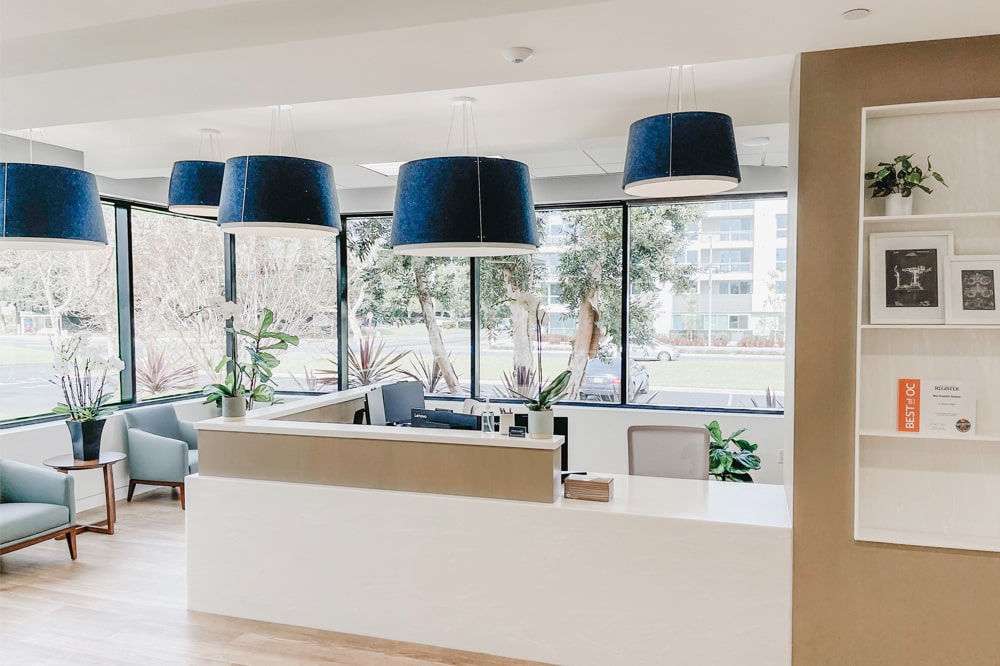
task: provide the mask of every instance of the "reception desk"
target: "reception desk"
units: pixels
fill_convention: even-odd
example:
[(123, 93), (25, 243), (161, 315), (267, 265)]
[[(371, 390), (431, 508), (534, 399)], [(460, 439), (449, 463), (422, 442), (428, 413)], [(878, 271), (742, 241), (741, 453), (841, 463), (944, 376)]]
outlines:
[[(640, 477), (616, 476), (613, 501), (600, 503), (554, 497), (552, 502), (526, 501), (215, 475), (205, 470), (187, 480), (188, 604), (195, 610), (560, 664), (709, 664), (773, 665), (790, 663), (791, 571), (791, 528), (782, 487)], [(225, 424), (234, 433), (255, 426), (253, 417), (242, 424)], [(199, 435), (223, 425), (208, 423)]]

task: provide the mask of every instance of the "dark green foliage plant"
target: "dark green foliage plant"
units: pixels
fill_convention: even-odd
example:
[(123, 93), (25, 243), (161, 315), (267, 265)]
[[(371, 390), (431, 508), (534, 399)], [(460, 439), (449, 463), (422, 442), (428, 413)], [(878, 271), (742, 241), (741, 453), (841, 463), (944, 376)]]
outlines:
[(755, 454), (758, 445), (740, 437), (747, 429), (740, 429), (725, 437), (717, 420), (713, 421), (705, 426), (710, 435), (710, 448), (709, 473), (718, 480), (723, 481), (754, 483), (749, 472), (760, 469), (760, 457)]
[(897, 193), (901, 194), (904, 198), (911, 196), (913, 189), (917, 188), (929, 194), (934, 191), (922, 183), (928, 180), (932, 179), (948, 187), (941, 175), (932, 169), (930, 158), (928, 155), (926, 171), (912, 162), (913, 154), (896, 156), (892, 162), (879, 162), (877, 170), (864, 173), (865, 180), (871, 181), (866, 187), (872, 190), (872, 197), (877, 198), (884, 197)]

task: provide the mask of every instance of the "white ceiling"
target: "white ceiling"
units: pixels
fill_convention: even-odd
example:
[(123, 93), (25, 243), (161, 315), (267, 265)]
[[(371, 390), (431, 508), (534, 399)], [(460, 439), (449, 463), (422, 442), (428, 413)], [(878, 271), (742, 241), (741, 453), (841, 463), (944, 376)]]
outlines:
[[(699, 107), (732, 114), (740, 137), (771, 136), (766, 164), (779, 166), (787, 161), (788, 88), (794, 53), (831, 48), (1000, 32), (1000, 3), (977, 0), (866, 0), (873, 11), (867, 20), (848, 22), (838, 16), (858, 0), (719, 0), (694, 4), (660, 0), (381, 0), (142, 0), (0, 0), (0, 130), (15, 133), (28, 127), (44, 128), (44, 141), (85, 151), (87, 169), (113, 177), (162, 176), (175, 160), (197, 157), (199, 127), (220, 128), (224, 155), (267, 152), (270, 104), (292, 104), (299, 154), (333, 163), (341, 187), (368, 187), (392, 181), (356, 165), (444, 154), (453, 95), (476, 96), (475, 115), (481, 152), (525, 160), (536, 177), (620, 171), (628, 122), (665, 109), (667, 65), (702, 62), (696, 69)], [(536, 56), (523, 65), (509, 65), (499, 53), (513, 44), (534, 47)], [(760, 149), (741, 147), (742, 162), (760, 164)]]

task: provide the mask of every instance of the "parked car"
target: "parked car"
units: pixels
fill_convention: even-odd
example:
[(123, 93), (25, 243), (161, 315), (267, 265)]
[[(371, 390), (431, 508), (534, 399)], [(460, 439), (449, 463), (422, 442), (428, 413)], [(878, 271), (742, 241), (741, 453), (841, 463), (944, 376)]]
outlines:
[[(590, 360), (586, 367), (579, 391), (579, 399), (614, 402), (620, 402), (621, 390), (621, 377), (619, 359), (615, 358), (608, 362), (597, 359)], [(634, 400), (637, 395), (647, 394), (649, 386), (649, 376), (643, 365), (636, 364), (633, 359), (629, 365), (629, 385), (628, 400)]]
[(631, 357), (635, 360), (677, 361), (680, 357), (680, 350), (672, 345), (662, 344), (640, 345), (630, 344), (629, 349)]

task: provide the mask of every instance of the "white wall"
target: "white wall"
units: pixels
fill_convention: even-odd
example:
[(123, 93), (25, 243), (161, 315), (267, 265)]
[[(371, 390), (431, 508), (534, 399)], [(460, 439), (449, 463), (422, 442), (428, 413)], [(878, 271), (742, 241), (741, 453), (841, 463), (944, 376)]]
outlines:
[[(722, 413), (556, 405), (554, 415), (569, 417), (569, 464), (571, 469), (593, 473), (628, 474), (627, 429), (634, 425), (671, 425), (701, 427), (713, 420), (718, 420), (725, 434), (744, 427), (748, 429), (744, 436), (759, 445), (757, 452), (761, 458), (761, 470), (753, 474), (756, 483), (783, 484), (783, 465), (778, 462), (784, 448), (785, 436), (784, 418), (778, 415)], [(427, 401), (428, 407), (461, 410), (461, 404), (451, 401)], [(526, 410), (519, 405), (512, 405), (518, 413)], [(503, 404), (503, 408), (511, 408), (510, 404)]]
[[(47, 458), (72, 453), (71, 439), (64, 421), (58, 421), (40, 424), (0, 430), (0, 458), (41, 466)], [(103, 475), (100, 470), (74, 471), (77, 511), (104, 506), (104, 494)], [(109, 417), (102, 436), (102, 451), (113, 451), (126, 452), (124, 420), (120, 412)], [(214, 416), (213, 407), (202, 405), (200, 399), (173, 403), (181, 419), (198, 420)], [(129, 481), (127, 461), (115, 465), (114, 476), (117, 499), (124, 499)], [(152, 486), (139, 486), (135, 491), (139, 493), (154, 490)]]

